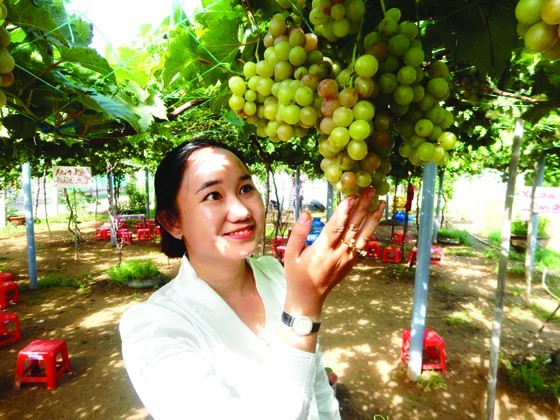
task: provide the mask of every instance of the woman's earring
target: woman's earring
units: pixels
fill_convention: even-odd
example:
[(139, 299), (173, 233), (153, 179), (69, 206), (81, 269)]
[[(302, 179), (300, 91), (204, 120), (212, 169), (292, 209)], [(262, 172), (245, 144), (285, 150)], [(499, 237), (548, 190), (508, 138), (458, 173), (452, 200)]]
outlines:
[(180, 234), (182, 233), (178, 234), (177, 239), (180, 240), (182, 239), (182, 234)]

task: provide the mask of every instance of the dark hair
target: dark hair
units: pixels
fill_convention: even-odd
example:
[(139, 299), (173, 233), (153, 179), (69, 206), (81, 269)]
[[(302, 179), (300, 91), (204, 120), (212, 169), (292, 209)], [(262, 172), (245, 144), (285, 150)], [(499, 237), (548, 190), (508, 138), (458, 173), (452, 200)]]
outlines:
[[(219, 148), (227, 150), (231, 152), (240, 159), (243, 164), (246, 164), (243, 156), (238, 150), (231, 146), (220, 142), (209, 137), (200, 136), (202, 137), (196, 137), (177, 146), (169, 152), (167, 154), (160, 163), (156, 171), (154, 179), (154, 184), (156, 204), (156, 216), (161, 227), (161, 251), (170, 258), (181, 258), (186, 252), (186, 248), (183, 241), (172, 236), (166, 229), (167, 223), (174, 218), (178, 218), (178, 210), (176, 204), (176, 198), (179, 191), (184, 173), (186, 169), (186, 162), (193, 153), (204, 148)], [(161, 216), (164, 211), (166, 220), (162, 220)]]

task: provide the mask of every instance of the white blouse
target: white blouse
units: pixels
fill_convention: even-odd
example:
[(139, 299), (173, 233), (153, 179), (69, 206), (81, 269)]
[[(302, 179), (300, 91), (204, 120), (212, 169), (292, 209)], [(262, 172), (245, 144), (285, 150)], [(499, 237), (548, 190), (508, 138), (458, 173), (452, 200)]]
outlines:
[(280, 420), (303, 419), (340, 419), (338, 404), (325, 372), (323, 357), (318, 347), (316, 353), (305, 352), (287, 345), (276, 337), (275, 330), (280, 321), (286, 290), (283, 268), (273, 257), (248, 258), (266, 311), (266, 325), (262, 338), (257, 337), (220, 296), (205, 282), (199, 278), (187, 258), (184, 256), (178, 276), (156, 292), (145, 302), (134, 305), (127, 310), (120, 321), (123, 356), (127, 370), (135, 389), (147, 409), (155, 419), (276, 419)]

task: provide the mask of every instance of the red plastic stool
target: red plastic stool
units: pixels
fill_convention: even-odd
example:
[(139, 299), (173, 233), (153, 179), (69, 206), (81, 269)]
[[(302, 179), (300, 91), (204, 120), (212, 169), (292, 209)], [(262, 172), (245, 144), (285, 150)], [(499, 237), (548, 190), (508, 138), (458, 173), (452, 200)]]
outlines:
[[(391, 239), (391, 243), (397, 244), (399, 245), (403, 244), (403, 240), (404, 234), (401, 232), (394, 232)], [(408, 243), (410, 242), (410, 236), (407, 232), (405, 239), (405, 242)]]
[(18, 286), (16, 282), (2, 282), (0, 285), (0, 309), (4, 309), (8, 306), (10, 302), (12, 303), (16, 303), (20, 301), (19, 294)]
[(55, 339), (50, 340), (37, 340), (33, 341), (19, 352), (16, 364), (16, 368), (14, 385), (14, 389), (20, 389), (22, 383), (30, 383), (45, 382), (47, 385), (47, 389), (55, 389), (57, 385), (57, 379), (65, 372), (71, 372), (67, 346), (65, 340)]
[(14, 277), (13, 273), (5, 272), (1, 272), (0, 275), (0, 282), (12, 282), (14, 281)]
[(411, 249), (408, 254), (407, 263), (410, 264), (411, 267), (416, 264), (417, 260), (417, 248), (415, 247)]
[(19, 319), (16, 314), (4, 312), (0, 312), (0, 347), (20, 340), (21, 338), (21, 333)]
[(151, 240), (151, 232), (149, 228), (140, 228), (142, 229), (137, 229), (137, 239), (140, 241), (147, 241)]
[(287, 241), (288, 240), (282, 237), (276, 237), (271, 240), (272, 251), (272, 256), (282, 261), (284, 260), (285, 250), (285, 246)]
[(366, 255), (367, 257), (371, 257), (373, 256), (377, 258), (380, 258), (381, 254), (381, 247), (379, 243), (374, 240), (370, 240), (366, 245), (364, 249), (366, 251)]
[(153, 228), (153, 235), (157, 237), (160, 237), (161, 235), (161, 230), (160, 226), (154, 225)]
[(430, 262), (436, 264), (443, 262), (444, 253), (443, 248), (437, 247), (431, 247), (430, 256)]
[(95, 239), (97, 240), (101, 240), (105, 241), (110, 239), (110, 227), (107, 226), (103, 226), (99, 228), (96, 228)]
[(127, 230), (129, 229), (119, 229), (117, 232), (117, 238), (121, 240), (123, 244), (131, 244), (132, 242), (132, 233)]
[[(424, 330), (422, 357), (422, 370), (441, 370), (442, 372), (446, 372), (446, 353), (444, 340), (432, 329), (426, 328)], [(409, 329), (403, 331), (402, 336), (401, 359), (408, 366), (408, 361), (410, 346), (410, 335), (411, 333)]]
[(387, 247), (383, 249), (381, 258), (383, 262), (387, 262), (400, 263), (400, 262), (402, 258), (402, 253), (400, 249), (398, 248)]

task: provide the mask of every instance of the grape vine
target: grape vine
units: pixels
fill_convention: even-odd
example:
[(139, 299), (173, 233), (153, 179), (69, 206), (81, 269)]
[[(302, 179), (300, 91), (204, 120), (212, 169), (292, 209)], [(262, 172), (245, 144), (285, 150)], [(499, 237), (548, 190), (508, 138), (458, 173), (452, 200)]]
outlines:
[[(286, 10), (273, 16), (268, 25), (268, 31), (263, 38), (262, 58), (244, 63), (243, 74), (229, 78), (229, 106), (255, 127), (258, 136), (267, 137), (276, 142), (316, 134), (322, 160), (320, 165), (326, 179), (339, 191), (346, 195), (354, 194), (371, 185), (375, 187), (378, 197), (386, 194), (390, 187), (387, 177), (391, 169), (390, 157), (397, 143), (399, 155), (414, 165), (422, 165), (430, 161), (444, 165), (449, 159), (449, 150), (455, 146), (457, 138), (449, 129), (454, 122), (453, 114), (443, 106), (450, 92), (447, 78), (450, 72), (444, 62), (427, 60), (419, 36), (417, 23), (401, 19), (401, 11), (396, 8), (386, 10), (373, 31), (362, 35), (363, 21), (366, 11), (364, 0), (313, 0), (308, 14), (304, 16), (313, 32), (305, 32), (300, 18), (303, 7), (298, 8), (297, 19), (287, 3), (279, 2)], [(352, 58), (345, 61), (335, 56), (337, 44), (349, 37), (355, 40)]]

